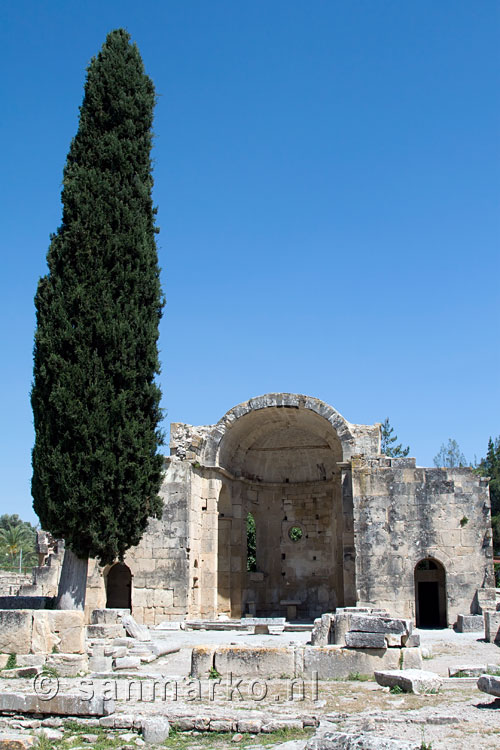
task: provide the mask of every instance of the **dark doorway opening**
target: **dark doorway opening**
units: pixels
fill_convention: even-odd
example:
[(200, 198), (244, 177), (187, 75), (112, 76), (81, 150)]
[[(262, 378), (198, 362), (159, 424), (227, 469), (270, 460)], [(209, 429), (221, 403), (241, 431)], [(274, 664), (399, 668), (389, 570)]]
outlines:
[(426, 559), (419, 562), (415, 569), (416, 626), (420, 628), (443, 628), (447, 626), (446, 598), (446, 577), (444, 567), (437, 561), (430, 559)]
[(131, 593), (132, 577), (130, 569), (123, 563), (118, 562), (112, 566), (107, 575), (106, 586), (107, 597), (106, 608), (120, 608), (131, 609)]

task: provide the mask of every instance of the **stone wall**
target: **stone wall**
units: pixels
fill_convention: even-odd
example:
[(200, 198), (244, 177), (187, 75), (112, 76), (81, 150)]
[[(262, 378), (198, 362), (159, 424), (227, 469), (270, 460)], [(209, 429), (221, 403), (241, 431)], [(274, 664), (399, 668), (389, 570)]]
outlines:
[(413, 458), (395, 459), (379, 457), (353, 457), (352, 464), (353, 504), (356, 563), (357, 598), (359, 605), (370, 605), (385, 608), (402, 617), (415, 618), (415, 593), (414, 574), (416, 563), (429, 558), (443, 565), (446, 576), (447, 624), (452, 624), (459, 614), (471, 611), (476, 590), (482, 586), (493, 586), (492, 543), (488, 482), (467, 468), (417, 468)]
[(31, 575), (22, 574), (0, 569), (0, 596), (14, 596), (18, 594), (20, 587), (31, 582)]
[(83, 611), (65, 610), (52, 611), (36, 610), (0, 610), (0, 653), (9, 654), (51, 654), (55, 649), (62, 654), (85, 654), (85, 639), (84, 616)]

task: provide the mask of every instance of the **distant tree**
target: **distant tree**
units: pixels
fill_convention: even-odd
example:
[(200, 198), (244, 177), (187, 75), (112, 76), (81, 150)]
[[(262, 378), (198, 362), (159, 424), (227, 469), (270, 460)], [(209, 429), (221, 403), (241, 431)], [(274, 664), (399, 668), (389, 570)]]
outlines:
[(410, 451), (410, 446), (403, 447), (401, 443), (397, 444), (398, 437), (394, 433), (394, 429), (391, 427), (388, 416), (382, 424), (381, 431), (381, 453), (389, 457), (407, 457)]
[[(6, 567), (9, 569), (17, 569), (21, 561), (24, 569), (31, 567), (36, 563), (35, 546), (35, 531), (29, 523), (22, 521), (16, 515), (20, 522), (14, 525), (9, 525), (6, 527), (2, 524), (0, 528), (0, 567)], [(6, 516), (2, 516), (2, 521)]]
[(0, 529), (7, 529), (11, 527), (23, 526), (27, 532), (29, 532), (34, 538), (36, 533), (36, 527), (29, 522), (25, 521), (20, 518), (18, 514), (4, 514), (0, 516)]
[(490, 437), (488, 444), (486, 457), (481, 459), (475, 471), (480, 475), (490, 477), (489, 488), (490, 488), (491, 508), (492, 516), (500, 515), (500, 436), (494, 440)]
[(63, 222), (53, 237), (47, 254), (48, 272), (39, 282), (35, 301), (37, 316), (34, 353), (34, 379), (31, 397), (35, 429), (32, 489), (34, 507), (43, 527), (56, 538), (65, 538), (66, 546), (58, 597), (58, 608), (84, 608), (89, 556), (104, 564), (122, 560), (127, 549), (139, 543), (151, 516), (161, 516), (162, 503), (158, 495), (162, 477), (163, 459), (157, 449), (163, 441), (161, 429), (160, 391), (154, 379), (159, 370), (157, 339), (163, 303), (155, 238), (155, 211), (152, 201), (151, 146), (155, 93), (153, 83), (145, 73), (140, 53), (124, 29), (113, 30), (88, 68), (78, 130), (70, 148), (64, 172), (62, 196)]
[(435, 466), (445, 468), (464, 467), (468, 465), (467, 461), (456, 440), (450, 438), (447, 444), (443, 443), (440, 449), (433, 459)]

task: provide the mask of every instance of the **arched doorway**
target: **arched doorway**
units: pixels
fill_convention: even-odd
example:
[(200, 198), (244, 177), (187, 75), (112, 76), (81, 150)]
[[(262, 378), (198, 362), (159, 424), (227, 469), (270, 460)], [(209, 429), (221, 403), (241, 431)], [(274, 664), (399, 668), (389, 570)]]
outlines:
[(443, 565), (436, 560), (430, 558), (426, 558), (417, 563), (414, 574), (415, 586), (416, 624), (418, 628), (443, 628), (447, 626), (446, 588), (446, 573)]
[(131, 572), (128, 566), (121, 562), (117, 562), (109, 570), (106, 580), (106, 591), (107, 595), (106, 608), (118, 608), (131, 609), (131, 593), (132, 577)]

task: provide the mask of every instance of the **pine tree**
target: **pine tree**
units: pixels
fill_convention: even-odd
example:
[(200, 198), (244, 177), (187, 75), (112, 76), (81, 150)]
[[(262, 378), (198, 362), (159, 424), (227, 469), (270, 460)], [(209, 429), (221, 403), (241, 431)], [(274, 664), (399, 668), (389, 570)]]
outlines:
[(393, 435), (394, 429), (391, 427), (388, 416), (381, 425), (381, 453), (389, 457), (404, 457), (408, 456), (410, 450), (409, 446), (403, 447), (401, 443), (394, 445), (398, 439), (397, 435)]
[(163, 304), (156, 248), (150, 152), (155, 95), (153, 83), (145, 73), (139, 51), (125, 30), (113, 30), (88, 68), (78, 130), (70, 148), (64, 172), (62, 196), (63, 211), (62, 224), (52, 237), (47, 257), (48, 273), (40, 279), (35, 300), (37, 315), (34, 354), (34, 378), (31, 396), (36, 436), (34, 448), (32, 490), (34, 508), (44, 529), (66, 542), (68, 574), (80, 582), (66, 580), (60, 585), (72, 588), (72, 606), (83, 606), (88, 557), (95, 557), (104, 565), (122, 559), (128, 547), (139, 543), (150, 516), (160, 516), (162, 506), (158, 494), (162, 476), (160, 391), (154, 380), (159, 370), (157, 339)]
[(467, 465), (467, 461), (456, 440), (450, 438), (447, 444), (443, 443), (433, 460), (436, 467), (454, 468), (455, 467), (464, 467)]

